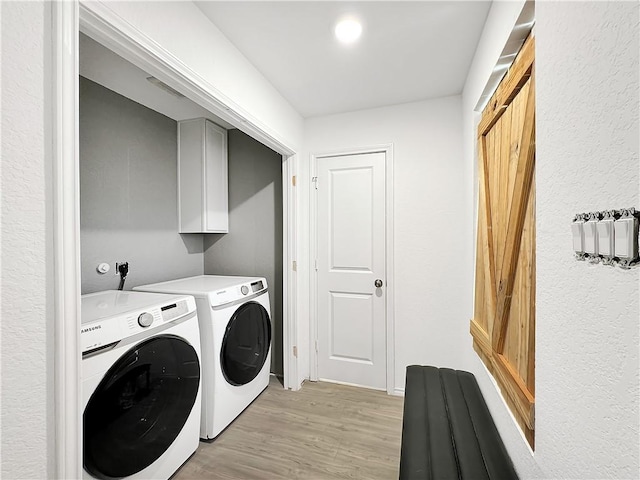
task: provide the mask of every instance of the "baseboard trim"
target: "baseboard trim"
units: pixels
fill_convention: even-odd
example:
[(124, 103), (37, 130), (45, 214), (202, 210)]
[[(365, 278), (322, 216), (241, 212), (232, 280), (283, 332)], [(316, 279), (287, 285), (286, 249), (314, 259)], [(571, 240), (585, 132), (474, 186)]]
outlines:
[(318, 381), (321, 382), (337, 384), (342, 385), (355, 387), (367, 389), (377, 391), (385, 391), (386, 393), (386, 388), (377, 388), (369, 386), (353, 383), (339, 381), (320, 378), (319, 377)]

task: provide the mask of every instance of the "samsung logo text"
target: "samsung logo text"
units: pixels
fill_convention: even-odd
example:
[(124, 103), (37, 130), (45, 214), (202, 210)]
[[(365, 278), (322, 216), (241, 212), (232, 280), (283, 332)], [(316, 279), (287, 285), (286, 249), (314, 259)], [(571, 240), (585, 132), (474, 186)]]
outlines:
[(95, 325), (97, 326), (93, 326), (85, 328), (81, 330), (81, 334), (84, 333), (86, 333), (95, 330), (101, 329), (101, 325)]

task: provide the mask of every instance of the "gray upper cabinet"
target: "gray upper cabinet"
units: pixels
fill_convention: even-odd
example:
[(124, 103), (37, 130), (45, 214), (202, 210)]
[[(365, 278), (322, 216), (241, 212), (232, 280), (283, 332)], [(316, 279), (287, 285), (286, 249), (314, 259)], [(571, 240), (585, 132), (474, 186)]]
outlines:
[(201, 118), (178, 122), (178, 197), (179, 233), (228, 233), (228, 176), (227, 131), (208, 120)]

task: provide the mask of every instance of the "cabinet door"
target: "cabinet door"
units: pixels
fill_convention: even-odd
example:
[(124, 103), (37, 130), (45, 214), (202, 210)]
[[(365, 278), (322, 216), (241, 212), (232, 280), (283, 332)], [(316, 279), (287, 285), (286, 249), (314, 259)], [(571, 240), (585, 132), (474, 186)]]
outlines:
[(178, 181), (179, 233), (228, 233), (228, 212), (227, 131), (204, 118), (189, 120), (178, 122)]
[(178, 122), (178, 197), (179, 233), (191, 233), (202, 232), (204, 227), (203, 222), (204, 189), (203, 164), (204, 147), (203, 143), (204, 129), (204, 118)]
[(210, 232), (224, 233), (228, 232), (228, 198), (227, 131), (209, 121), (205, 121), (205, 150), (204, 173), (205, 181), (204, 185), (205, 209), (204, 215), (205, 225), (205, 231)]

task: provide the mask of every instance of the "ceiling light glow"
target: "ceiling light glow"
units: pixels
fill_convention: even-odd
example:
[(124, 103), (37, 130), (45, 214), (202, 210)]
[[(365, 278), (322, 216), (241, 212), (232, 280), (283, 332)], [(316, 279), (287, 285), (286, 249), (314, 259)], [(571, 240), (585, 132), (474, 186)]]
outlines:
[(348, 44), (355, 42), (360, 36), (362, 32), (362, 26), (357, 20), (351, 19), (344, 19), (337, 24), (335, 28), (335, 34), (339, 41), (343, 43)]

